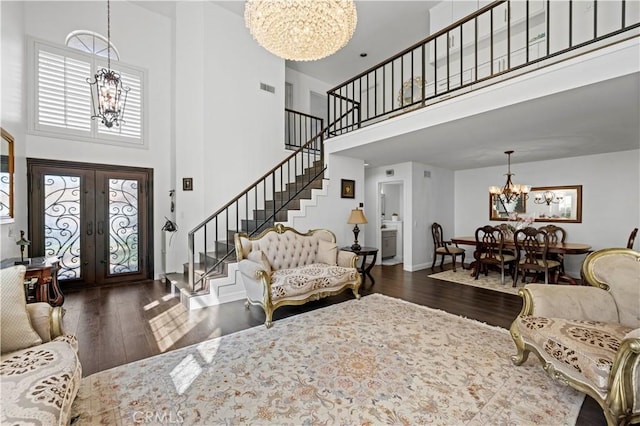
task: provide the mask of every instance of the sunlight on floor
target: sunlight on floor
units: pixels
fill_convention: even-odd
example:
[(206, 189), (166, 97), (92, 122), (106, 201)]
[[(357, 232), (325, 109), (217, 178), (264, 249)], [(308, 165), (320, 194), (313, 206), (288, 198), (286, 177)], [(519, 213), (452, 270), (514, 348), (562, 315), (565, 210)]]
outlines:
[[(207, 364), (212, 363), (215, 356), (220, 346), (221, 339), (216, 339), (214, 340), (208, 340), (202, 343), (197, 347), (198, 351)], [(218, 337), (221, 333), (219, 328), (218, 330), (210, 335), (208, 339), (213, 339), (216, 337)], [(214, 336), (216, 333), (218, 336)]]
[(179, 339), (185, 335), (197, 325), (198, 321), (189, 318), (189, 312), (182, 304), (177, 304), (153, 318), (149, 320), (150, 327), (160, 351), (163, 352), (172, 347)]
[(172, 370), (170, 374), (177, 393), (181, 395), (186, 391), (197, 377), (201, 374), (202, 370), (196, 359), (192, 355), (188, 355)]
[(157, 300), (154, 301), (144, 306), (143, 309), (146, 311), (151, 309), (159, 305), (159, 301)]

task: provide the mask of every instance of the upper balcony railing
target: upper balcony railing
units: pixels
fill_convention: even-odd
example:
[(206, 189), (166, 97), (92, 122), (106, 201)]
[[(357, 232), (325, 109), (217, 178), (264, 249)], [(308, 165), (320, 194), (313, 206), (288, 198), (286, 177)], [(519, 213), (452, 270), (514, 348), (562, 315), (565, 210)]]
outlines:
[(342, 117), (328, 137), (349, 132), (401, 113), (423, 107), (436, 100), (445, 99), (453, 93), (510, 72), (556, 57), (594, 43), (626, 32), (640, 26), (640, 2), (625, 0), (590, 1), (586, 0), (536, 0), (514, 1), (495, 1), (340, 85), (328, 91), (328, 121), (333, 122)]

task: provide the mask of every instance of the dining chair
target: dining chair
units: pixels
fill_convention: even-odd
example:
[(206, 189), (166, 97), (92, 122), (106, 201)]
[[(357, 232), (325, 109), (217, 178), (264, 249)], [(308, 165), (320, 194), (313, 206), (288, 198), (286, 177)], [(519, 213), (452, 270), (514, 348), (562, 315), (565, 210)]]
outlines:
[[(564, 228), (551, 224), (540, 227), (539, 229), (546, 231), (549, 237), (549, 244), (565, 243), (566, 237), (566, 231)], [(563, 274), (565, 273), (564, 264), (564, 255), (559, 253), (550, 253), (549, 258), (560, 262), (560, 273)]]
[(549, 283), (549, 275), (550, 271), (555, 270), (555, 277), (554, 281), (557, 282), (557, 276), (559, 275), (560, 261), (548, 258), (549, 236), (546, 231), (532, 227), (528, 227), (515, 232), (514, 239), (516, 250), (516, 265), (517, 269), (513, 281), (513, 287), (516, 286), (518, 277), (522, 271), (522, 282), (524, 283), (528, 272), (533, 271), (534, 275), (532, 282), (537, 282), (538, 273), (544, 272), (545, 285)]
[(629, 249), (633, 249), (634, 243), (638, 232), (638, 228), (634, 228), (630, 235), (628, 240), (627, 247)]
[[(513, 242), (514, 232), (512, 227), (507, 223), (503, 223), (496, 225), (496, 228), (500, 229), (504, 236), (504, 243)], [(503, 251), (504, 252), (508, 254), (511, 254), (515, 256), (515, 249), (508, 248), (504, 248)]]
[(437, 256), (441, 256), (440, 267), (442, 270), (445, 256), (452, 256), (453, 270), (456, 273), (456, 257), (460, 254), (462, 268), (464, 269), (465, 250), (459, 247), (453, 242), (445, 240), (443, 236), (443, 229), (441, 225), (435, 222), (434, 221), (431, 228), (434, 245), (434, 253), (432, 269), (435, 267)]
[(504, 234), (500, 228), (489, 225), (484, 226), (476, 229), (475, 233), (476, 245), (476, 251), (474, 255), (477, 262), (475, 270), (475, 279), (477, 280), (482, 269), (486, 277), (490, 265), (496, 265), (500, 267), (501, 273), (501, 283), (505, 285), (505, 267), (508, 266), (510, 275), (513, 277), (514, 270), (513, 265), (515, 258), (514, 254), (509, 254), (503, 251), (504, 247)]

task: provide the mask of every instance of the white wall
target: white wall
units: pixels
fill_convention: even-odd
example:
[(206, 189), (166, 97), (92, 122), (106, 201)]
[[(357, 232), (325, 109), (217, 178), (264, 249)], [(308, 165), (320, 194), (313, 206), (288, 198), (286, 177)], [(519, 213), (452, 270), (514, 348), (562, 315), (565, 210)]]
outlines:
[(322, 95), (326, 95), (326, 92), (333, 87), (327, 83), (297, 71), (290, 68), (286, 68), (285, 73), (285, 79), (287, 83), (291, 83), (293, 87), (293, 110), (309, 114), (311, 113), (311, 108), (310, 103), (311, 91)]
[[(376, 217), (373, 205), (365, 203), (365, 194), (364, 164), (363, 160), (337, 155), (330, 155), (326, 157), (327, 170), (325, 176), (326, 180), (324, 184), (327, 189), (327, 195), (318, 198), (318, 207), (306, 208), (306, 216), (294, 219), (289, 225), (301, 232), (305, 232), (310, 229), (323, 228), (331, 230), (336, 236), (337, 242), (339, 247), (352, 245), (354, 241), (353, 229), (354, 225), (346, 224), (351, 210), (358, 207), (360, 203), (364, 203), (363, 211), (369, 223), (364, 225), (359, 225), (360, 232), (358, 239), (360, 246), (373, 245), (372, 240), (367, 238), (367, 230), (377, 226), (372, 219)], [(341, 198), (341, 179), (355, 180), (355, 199)]]
[[(190, 230), (233, 198), (289, 154), (284, 149), (284, 61), (268, 52), (254, 41), (245, 27), (243, 18), (209, 2), (176, 2), (176, 167), (177, 223), (179, 229), (168, 250), (167, 261), (169, 271), (182, 271), (187, 258), (187, 234)], [(193, 191), (182, 191), (182, 177), (193, 177)], [(260, 82), (276, 87), (275, 94), (260, 90)]]
[[(0, 125), (15, 138), (14, 149), (15, 176), (26, 176), (25, 145), (26, 116), (25, 103), (25, 84), (24, 79), (25, 73), (24, 14), (24, 4), (20, 2), (0, 2), (1, 28), (1, 62), (2, 66), (1, 75), (1, 108)], [(26, 179), (15, 179), (14, 186), (14, 222), (0, 225), (0, 256), (3, 259), (20, 255), (19, 247), (15, 243), (19, 236), (19, 230), (27, 230), (26, 190)]]
[[(560, 224), (567, 232), (567, 241), (591, 244), (593, 250), (610, 247), (624, 247), (631, 231), (640, 224), (640, 150), (628, 151), (539, 162), (512, 164), (512, 170), (516, 175), (515, 182), (537, 186), (583, 185), (582, 223), (572, 223)], [(492, 185), (504, 185), (505, 166), (459, 171), (455, 173), (455, 236), (469, 236), (474, 234), (476, 228), (490, 223), (497, 224), (489, 221), (489, 204), (488, 187)], [(572, 255), (565, 258), (566, 269), (570, 275), (578, 277), (580, 268), (585, 255)], [(467, 259), (472, 255), (472, 249), (467, 247)], [(536, 226), (543, 226), (544, 222), (536, 222)]]

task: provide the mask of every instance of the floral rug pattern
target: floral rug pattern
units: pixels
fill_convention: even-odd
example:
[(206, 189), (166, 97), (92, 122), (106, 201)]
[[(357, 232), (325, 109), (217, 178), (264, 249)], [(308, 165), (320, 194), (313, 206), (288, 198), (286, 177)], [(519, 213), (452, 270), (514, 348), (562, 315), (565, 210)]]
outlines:
[(77, 419), (74, 424), (192, 424), (215, 425), (249, 424), (268, 425), (353, 424), (366, 425), (389, 424), (466, 424), (470, 425), (503, 424), (574, 424), (584, 396), (576, 391), (551, 380), (534, 357), (518, 368), (508, 358), (515, 353), (515, 346), (506, 330), (378, 294), (375, 294), (276, 321), (271, 329), (260, 326), (101, 372), (83, 379), (71, 413)]
[(476, 281), (472, 275), (470, 270), (461, 270), (459, 269), (455, 272), (449, 270), (429, 275), (430, 278), (433, 278), (488, 289), (517, 295), (519, 289), (525, 287), (520, 278), (516, 287), (513, 287), (513, 280), (507, 273), (505, 276), (505, 284), (501, 284), (501, 277), (499, 272), (491, 271), (486, 277), (482, 272)]

